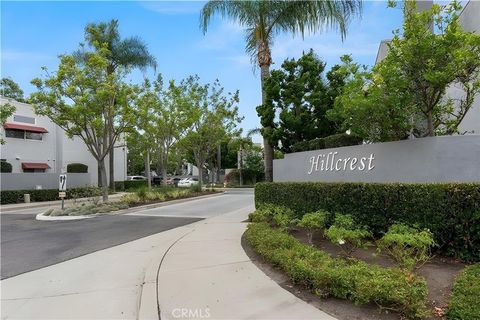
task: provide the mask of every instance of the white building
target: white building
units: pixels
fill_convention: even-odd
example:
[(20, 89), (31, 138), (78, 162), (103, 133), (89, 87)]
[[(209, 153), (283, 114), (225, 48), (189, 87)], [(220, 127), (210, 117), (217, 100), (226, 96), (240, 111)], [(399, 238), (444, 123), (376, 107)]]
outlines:
[[(97, 162), (91, 154), (82, 140), (75, 137), (71, 139), (66, 136), (65, 131), (51, 121), (48, 117), (36, 115), (31, 105), (2, 97), (0, 97), (0, 104), (11, 103), (16, 109), (12, 116), (8, 118), (1, 130), (1, 134), (6, 143), (0, 146), (0, 160), (9, 162), (12, 166), (12, 173), (37, 173), (42, 172), (59, 174), (67, 171), (67, 165), (71, 163), (81, 163), (88, 166), (88, 170), (90, 185), (96, 186), (98, 181), (98, 169)], [(114, 150), (115, 181), (126, 181), (127, 169), (127, 146), (122, 142), (118, 142)], [(104, 159), (108, 177), (109, 164), (108, 156)]]
[[(480, 1), (475, 1), (471, 0), (464, 4), (462, 1), (463, 9), (459, 17), (459, 21), (464, 30), (480, 34)], [(480, 134), (480, 96), (477, 96), (470, 110), (469, 110), (460, 124), (458, 130), (462, 134)], [(447, 90), (446, 95), (448, 97), (454, 99), (462, 98), (465, 94), (463, 90), (453, 83)], [(384, 40), (380, 43), (376, 59), (376, 63), (380, 62), (388, 53), (388, 44), (391, 40)], [(433, 4), (433, 0), (421, 0), (417, 2), (417, 10), (420, 11), (429, 10)]]

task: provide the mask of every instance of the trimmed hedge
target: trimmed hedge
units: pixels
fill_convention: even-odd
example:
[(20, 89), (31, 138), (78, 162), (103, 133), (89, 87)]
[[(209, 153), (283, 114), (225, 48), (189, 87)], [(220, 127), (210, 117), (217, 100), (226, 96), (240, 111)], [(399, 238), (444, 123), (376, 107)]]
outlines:
[(307, 141), (303, 141), (293, 144), (291, 147), (292, 152), (298, 152), (315, 150), (333, 148), (348, 146), (358, 145), (362, 144), (363, 140), (361, 137), (351, 134), (342, 133), (329, 136), (322, 138), (318, 138), (311, 140)]
[(80, 163), (72, 163), (67, 165), (67, 173), (88, 173), (88, 166), (84, 164)]
[(4, 161), (0, 161), (0, 172), (3, 173), (11, 173), (12, 171), (12, 165), (8, 162)]
[[(38, 190), (4, 190), (0, 191), (1, 204), (24, 203), (24, 194), (30, 194), (30, 201), (35, 202), (48, 201), (59, 200), (59, 193), (58, 189), (42, 189)], [(66, 195), (66, 199), (79, 198), (98, 196), (102, 195), (101, 194), (101, 189), (94, 187), (85, 187), (81, 188), (74, 188), (68, 189)]]
[(458, 276), (453, 287), (452, 295), (448, 312), (447, 313), (448, 320), (469, 320), (480, 319), (480, 305), (479, 301), (480, 295), (480, 264), (476, 264), (468, 267)]
[(299, 218), (304, 214), (321, 209), (346, 214), (351, 214), (356, 222), (367, 227), (377, 236), (387, 231), (389, 227), (395, 223), (403, 223), (428, 229), (432, 232), (441, 252), (467, 261), (480, 261), (480, 184), (468, 183), (427, 184), (371, 183), (328, 183), (307, 182), (303, 183), (258, 183), (255, 188), (255, 203), (257, 208), (265, 204), (272, 204), (291, 208)]
[(352, 301), (357, 304), (363, 304), (374, 303), (378, 306), (395, 310), (404, 314), (410, 319), (415, 318), (424, 318), (427, 314), (427, 285), (423, 278), (396, 268), (386, 268), (376, 265), (369, 264), (355, 259), (334, 259), (325, 252), (308, 245), (302, 243), (294, 237), (278, 229), (272, 229), (265, 223), (250, 223), (245, 234), (246, 239), (256, 252), (269, 262), (283, 270), (292, 281), (303, 286), (321, 296), (331, 296)]

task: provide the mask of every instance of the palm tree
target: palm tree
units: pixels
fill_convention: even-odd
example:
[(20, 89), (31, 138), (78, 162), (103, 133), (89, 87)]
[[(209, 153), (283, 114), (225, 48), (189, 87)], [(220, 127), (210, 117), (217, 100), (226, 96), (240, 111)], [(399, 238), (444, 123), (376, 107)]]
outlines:
[[(110, 52), (109, 63), (107, 67), (107, 74), (112, 74), (120, 67), (127, 69), (132, 68), (138, 68), (143, 71), (148, 67), (152, 67), (156, 70), (156, 59), (149, 52), (146, 44), (138, 37), (133, 37), (121, 39), (118, 27), (118, 20), (111, 20), (110, 22), (90, 23), (85, 28), (85, 39), (88, 45), (95, 50), (99, 50), (105, 45)], [(114, 189), (114, 149), (112, 148), (109, 153), (109, 182), (110, 188)], [(78, 60), (82, 60), (87, 56), (83, 46), (74, 53)]]
[[(270, 66), (272, 62), (271, 49), (274, 37), (279, 34), (285, 32), (300, 33), (303, 37), (305, 32), (315, 32), (327, 29), (336, 29), (340, 31), (343, 40), (346, 34), (347, 26), (352, 17), (361, 14), (361, 0), (303, 1), (281, 1), (253, 0), (249, 1), (221, 0), (209, 0), (202, 9), (200, 19), (200, 26), (205, 34), (211, 19), (216, 14), (236, 22), (246, 29), (246, 51), (251, 57), (253, 62), (259, 65), (262, 89), (262, 105), (267, 101), (263, 85), (270, 72)], [(264, 138), (265, 181), (273, 181), (273, 149), (265, 134), (269, 128), (265, 126), (262, 131)]]

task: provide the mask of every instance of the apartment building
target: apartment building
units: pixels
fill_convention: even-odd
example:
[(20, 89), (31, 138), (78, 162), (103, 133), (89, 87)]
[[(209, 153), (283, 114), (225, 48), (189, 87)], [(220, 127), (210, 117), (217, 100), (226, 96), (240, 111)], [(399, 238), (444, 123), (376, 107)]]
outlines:
[[(82, 140), (76, 137), (70, 138), (66, 135), (65, 131), (51, 121), (48, 117), (40, 116), (35, 113), (32, 105), (5, 98), (0, 96), (0, 104), (10, 103), (15, 106), (16, 110), (7, 120), (1, 129), (1, 134), (6, 143), (0, 146), (0, 160), (9, 162), (12, 166), (12, 173), (52, 173), (59, 174), (67, 171), (67, 165), (71, 163), (81, 163), (87, 165), (90, 185), (97, 185), (98, 179), (98, 168), (97, 163)], [(115, 181), (125, 181), (127, 174), (127, 146), (121, 141), (116, 144), (114, 153)], [(108, 171), (109, 162), (107, 155), (105, 162)]]

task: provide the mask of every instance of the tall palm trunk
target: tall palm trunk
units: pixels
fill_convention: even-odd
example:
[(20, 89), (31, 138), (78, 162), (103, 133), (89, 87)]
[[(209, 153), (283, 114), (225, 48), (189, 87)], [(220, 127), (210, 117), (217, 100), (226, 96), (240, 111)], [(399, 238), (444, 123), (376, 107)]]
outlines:
[[(261, 72), (260, 76), (261, 78), (262, 104), (266, 104), (266, 93), (264, 89), (264, 84), (270, 73), (269, 69), (272, 62), (271, 59), (271, 53), (269, 48), (267, 44), (260, 43), (258, 53), (258, 60)], [(265, 178), (265, 181), (269, 182), (273, 182), (273, 148), (265, 137), (263, 137), (264, 151)], [(269, 130), (269, 127), (264, 128)]]

